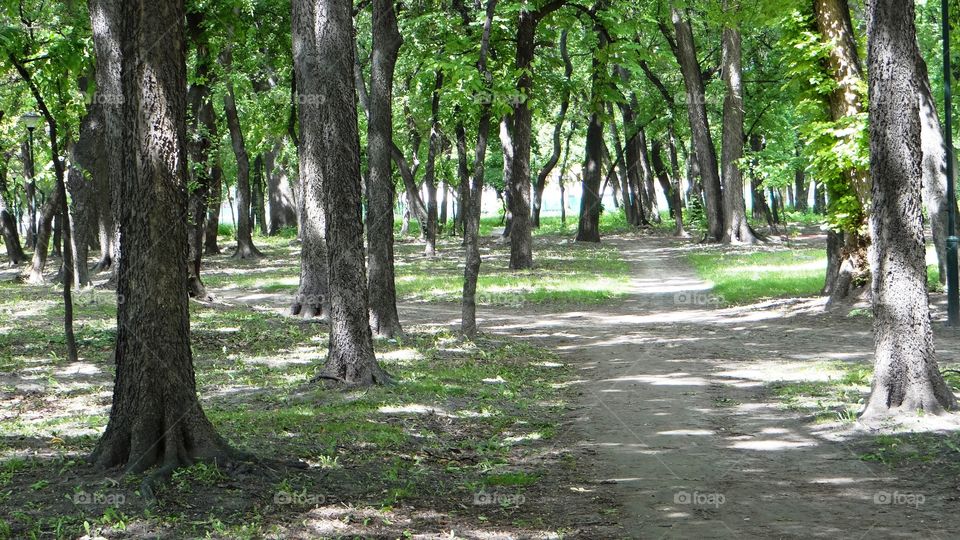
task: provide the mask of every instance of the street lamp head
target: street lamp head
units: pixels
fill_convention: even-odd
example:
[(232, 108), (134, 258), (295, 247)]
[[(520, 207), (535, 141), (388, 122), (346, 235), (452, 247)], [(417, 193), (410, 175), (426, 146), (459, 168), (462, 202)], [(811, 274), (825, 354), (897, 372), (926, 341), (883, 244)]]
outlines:
[(37, 127), (41, 120), (41, 116), (34, 112), (28, 112), (23, 114), (20, 118), (20, 122), (26, 126), (28, 130), (33, 130)]

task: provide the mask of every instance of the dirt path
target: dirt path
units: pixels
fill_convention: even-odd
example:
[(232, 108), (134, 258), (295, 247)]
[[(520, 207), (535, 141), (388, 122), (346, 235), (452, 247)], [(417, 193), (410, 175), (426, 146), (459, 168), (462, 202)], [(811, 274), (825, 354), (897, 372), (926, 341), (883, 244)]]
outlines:
[[(622, 503), (621, 524), (626, 538), (749, 538), (868, 537), (952, 538), (960, 528), (960, 517), (953, 511), (957, 488), (947, 479), (932, 477), (897, 478), (887, 467), (859, 460), (869, 434), (842, 424), (813, 424), (810, 416), (787, 410), (770, 393), (766, 382), (823, 379), (809, 367), (819, 361), (869, 362), (873, 346), (869, 318), (824, 313), (819, 300), (771, 302), (748, 307), (719, 309), (706, 284), (698, 280), (684, 259), (684, 247), (671, 239), (612, 239), (633, 267), (632, 293), (624, 302), (583, 311), (556, 313), (481, 312), (483, 330), (533, 340), (557, 351), (578, 370), (581, 402), (566, 436), (596, 451), (592, 474), (598, 488)], [(953, 357), (957, 341), (937, 336), (941, 357)], [(426, 307), (405, 309), (407, 317), (418, 318), (430, 312), (436, 324), (439, 311)]]

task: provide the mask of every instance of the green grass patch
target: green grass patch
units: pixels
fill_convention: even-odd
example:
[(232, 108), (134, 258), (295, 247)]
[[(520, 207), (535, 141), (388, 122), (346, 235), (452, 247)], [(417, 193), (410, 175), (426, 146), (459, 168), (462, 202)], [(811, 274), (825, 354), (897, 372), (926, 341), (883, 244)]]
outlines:
[[(824, 283), (827, 262), (825, 250), (806, 248), (782, 249), (758, 251), (750, 253), (720, 253), (712, 250), (688, 255), (688, 260), (702, 279), (713, 284), (713, 293), (723, 303), (737, 305), (778, 298), (811, 297), (819, 295)], [(928, 288), (932, 291), (942, 290), (936, 265), (928, 265)]]

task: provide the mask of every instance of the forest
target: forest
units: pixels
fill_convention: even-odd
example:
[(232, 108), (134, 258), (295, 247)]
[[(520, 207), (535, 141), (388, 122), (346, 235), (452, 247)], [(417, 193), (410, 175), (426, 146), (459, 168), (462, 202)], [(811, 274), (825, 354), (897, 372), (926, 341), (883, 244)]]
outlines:
[(482, 539), (954, 537), (960, 525), (955, 508), (960, 468), (960, 309), (952, 86), (960, 74), (960, 41), (951, 34), (958, 0), (0, 0), (0, 538), (285, 538)]

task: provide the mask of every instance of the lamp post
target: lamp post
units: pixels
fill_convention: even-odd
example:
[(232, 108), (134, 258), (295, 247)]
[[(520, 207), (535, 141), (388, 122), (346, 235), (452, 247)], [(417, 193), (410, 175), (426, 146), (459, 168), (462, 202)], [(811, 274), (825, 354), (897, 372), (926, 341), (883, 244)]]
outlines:
[(28, 236), (27, 242), (30, 247), (35, 249), (37, 236), (36, 223), (36, 195), (35, 168), (33, 146), (33, 135), (34, 131), (41, 121), (41, 116), (34, 112), (26, 112), (20, 118), (20, 122), (28, 129), (28, 157), (29, 165), (27, 173), (29, 174), (29, 182), (25, 187), (25, 194), (27, 199), (29, 219)]

